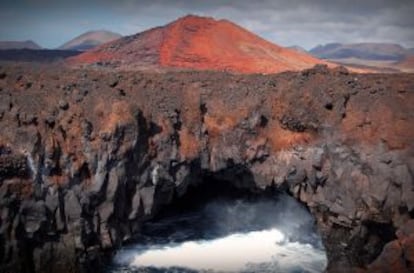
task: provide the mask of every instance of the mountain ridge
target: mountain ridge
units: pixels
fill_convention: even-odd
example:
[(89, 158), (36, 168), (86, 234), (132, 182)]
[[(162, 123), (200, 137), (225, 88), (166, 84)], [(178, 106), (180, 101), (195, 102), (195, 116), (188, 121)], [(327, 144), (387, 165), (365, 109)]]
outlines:
[(319, 58), (326, 59), (335, 59), (356, 58), (370, 60), (397, 61), (401, 60), (410, 54), (410, 50), (405, 48), (399, 44), (391, 43), (351, 43), (347, 44), (337, 43), (327, 43), (329, 44), (319, 45), (309, 50), (311, 54)]
[(108, 42), (118, 39), (122, 37), (122, 35), (111, 31), (103, 30), (92, 30), (81, 34), (77, 36), (60, 46), (58, 49), (63, 50), (73, 50), (84, 51), (89, 50), (95, 47)]
[(27, 40), (25, 41), (0, 41), (0, 50), (19, 49), (34, 49), (38, 50), (43, 48), (32, 40)]

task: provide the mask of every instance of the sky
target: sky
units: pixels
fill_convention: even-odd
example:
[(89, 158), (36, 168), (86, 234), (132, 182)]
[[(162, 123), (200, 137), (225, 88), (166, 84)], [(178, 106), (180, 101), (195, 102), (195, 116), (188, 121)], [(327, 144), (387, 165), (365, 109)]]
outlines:
[(270, 41), (283, 46), (298, 45), (308, 49), (320, 44), (335, 42), (345, 43), (368, 42), (381, 42), (398, 43), (406, 47), (414, 48), (414, 0), (254, 0), (225, 1), (213, 0), (206, 1), (184, 0), (171, 1), (163, 0), (59, 0), (0, 0), (0, 40), (32, 40), (46, 48), (56, 48), (74, 37), (87, 31), (104, 29), (126, 35), (134, 34), (153, 27), (162, 25), (188, 14), (192, 14), (230, 20), (240, 25)]

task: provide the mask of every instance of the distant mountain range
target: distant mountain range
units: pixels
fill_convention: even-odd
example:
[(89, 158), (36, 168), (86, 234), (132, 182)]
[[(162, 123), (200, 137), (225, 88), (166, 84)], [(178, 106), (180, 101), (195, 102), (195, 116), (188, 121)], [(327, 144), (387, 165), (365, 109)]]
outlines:
[(384, 43), (361, 43), (349, 44), (332, 43), (324, 45), (320, 45), (308, 51), (313, 55), (319, 58), (328, 59), (338, 59), (355, 58), (367, 60), (398, 61), (403, 60), (407, 56), (414, 53), (414, 50), (405, 48), (398, 44)]
[(387, 43), (359, 43), (349, 44), (332, 43), (324, 45), (320, 45), (310, 50), (309, 52), (316, 57), (338, 63), (353, 67), (373, 69), (374, 71), (393, 72), (403, 71), (404, 72), (414, 72), (414, 64), (413, 60), (414, 52), (414, 48), (405, 48), (399, 44)]
[(17, 49), (41, 49), (41, 47), (37, 44), (34, 42), (30, 40), (26, 41), (0, 41), (0, 50)]
[(289, 46), (286, 48), (292, 49), (296, 51), (304, 53), (308, 53), (307, 50), (300, 46), (296, 45), (291, 45), (293, 46)]
[(108, 31), (102, 30), (96, 31), (90, 31), (80, 35), (67, 42), (57, 49), (64, 50), (69, 50), (84, 51), (89, 50), (95, 47), (108, 42), (118, 39), (122, 37), (120, 34)]
[[(57, 49), (65, 52), (43, 49), (33, 41), (0, 41), (1, 60), (33, 61), (44, 60), (49, 61), (74, 56), (70, 62), (81, 64), (101, 63), (122, 65), (126, 68), (138, 67), (145, 68), (151, 67), (214, 70), (223, 70), (244, 73), (274, 73), (289, 70), (300, 70), (318, 64), (330, 62), (364, 70), (387, 72), (414, 72), (414, 48), (405, 48), (399, 44), (387, 43), (355, 43), (351, 44), (331, 43), (317, 46), (308, 52), (300, 46), (296, 45), (285, 48), (269, 42), (229, 21), (189, 15), (161, 27), (157, 27), (128, 37), (106, 30), (89, 31), (74, 38), (62, 45)], [(78, 54), (87, 51), (83, 54)]]
[[(108, 42), (118, 39), (122, 37), (122, 35), (110, 31), (102, 30), (96, 31), (89, 31), (78, 36), (74, 38), (62, 45), (57, 49), (61, 50), (72, 51), (84, 51), (89, 50), (95, 47)], [(39, 50), (44, 49), (34, 42), (30, 40), (27, 41), (0, 41), (0, 50), (15, 50), (24, 49), (35, 50)]]

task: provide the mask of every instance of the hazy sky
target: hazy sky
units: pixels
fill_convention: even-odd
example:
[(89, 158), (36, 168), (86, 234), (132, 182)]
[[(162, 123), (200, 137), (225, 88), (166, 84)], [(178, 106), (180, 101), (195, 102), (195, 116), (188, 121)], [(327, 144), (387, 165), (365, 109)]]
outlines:
[(127, 35), (136, 33), (151, 27), (162, 25), (190, 13), (214, 17), (218, 19), (228, 19), (250, 30), (271, 41), (285, 46), (292, 45), (300, 45), (308, 49), (316, 45), (331, 42), (392, 42), (399, 43), (407, 47), (414, 47), (414, 0), (256, 0), (222, 1), (216, 0), (202, 1), (190, 0), (173, 1), (161, 0), (69, 0), (65, 1), (55, 0), (0, 0), (0, 40), (33, 40), (42, 46), (50, 48), (57, 47), (74, 37), (89, 30), (104, 29)]

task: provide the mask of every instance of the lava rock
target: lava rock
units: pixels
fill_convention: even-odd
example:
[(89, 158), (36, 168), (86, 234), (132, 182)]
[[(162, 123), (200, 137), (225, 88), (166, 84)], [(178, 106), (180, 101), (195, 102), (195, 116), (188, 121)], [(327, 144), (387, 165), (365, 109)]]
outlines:
[(58, 105), (60, 109), (64, 110), (68, 110), (69, 108), (69, 103), (67, 101), (63, 100), (59, 100)]

